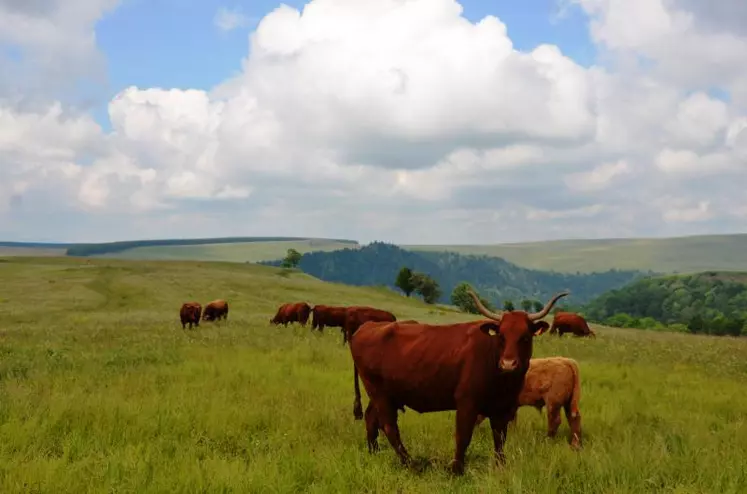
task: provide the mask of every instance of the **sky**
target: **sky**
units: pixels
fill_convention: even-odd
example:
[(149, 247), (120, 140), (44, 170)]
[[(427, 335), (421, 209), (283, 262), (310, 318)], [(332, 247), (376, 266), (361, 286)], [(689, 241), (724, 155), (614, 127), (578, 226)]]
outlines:
[(0, 240), (82, 242), (159, 238), (269, 235), (327, 237), (412, 244), (478, 244), (570, 238), (653, 237), (747, 231), (747, 2), (739, 0), (329, 0), (275, 2), (267, 0), (0, 0)]

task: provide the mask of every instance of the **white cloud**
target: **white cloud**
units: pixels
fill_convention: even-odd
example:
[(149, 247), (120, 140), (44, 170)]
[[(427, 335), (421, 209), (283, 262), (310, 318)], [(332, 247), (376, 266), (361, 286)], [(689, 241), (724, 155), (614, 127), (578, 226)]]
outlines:
[(610, 186), (615, 178), (630, 173), (631, 168), (625, 160), (620, 160), (616, 162), (602, 164), (587, 172), (572, 173), (564, 178), (565, 185), (571, 190), (582, 191), (602, 190)]
[(214, 17), (213, 21), (216, 27), (223, 31), (231, 31), (238, 28), (247, 26), (251, 20), (250, 18), (236, 9), (229, 9), (225, 7), (219, 8)]
[(706, 200), (701, 200), (693, 205), (687, 201), (680, 199), (673, 199), (667, 198), (661, 202), (665, 205), (663, 211), (662, 216), (665, 221), (672, 222), (700, 222), (712, 218), (711, 205), (710, 201)]
[[(328, 236), (415, 242), (486, 242), (561, 237), (679, 234), (739, 227), (747, 173), (747, 66), (739, 61), (747, 51), (747, 30), (724, 20), (729, 15), (701, 13), (692, 0), (568, 0), (589, 14), (591, 35), (609, 62), (585, 69), (554, 46), (545, 44), (528, 51), (516, 50), (502, 21), (490, 16), (470, 23), (455, 0), (311, 0), (301, 12), (283, 4), (265, 16), (252, 34), (242, 72), (211, 90), (126, 87), (109, 102), (112, 131), (105, 134), (90, 117), (71, 112), (53, 83), (30, 87), (36, 105), (22, 105), (18, 95), (25, 79), (0, 80), (0, 146), (0, 194), (0, 235), (47, 236), (54, 232), (60, 240), (90, 239), (83, 225), (100, 239), (138, 236), (263, 234)], [(38, 2), (0, 2), (0, 31), (6, 42), (22, 43), (31, 50), (26, 75), (48, 75), (68, 65), (67, 81), (90, 75), (100, 61), (93, 30), (96, 20), (117, 1), (71, 2), (71, 14)], [(241, 13), (221, 8), (213, 22), (226, 31), (247, 24)], [(77, 216), (76, 228), (65, 228), (39, 220), (44, 211)], [(714, 88), (731, 95), (729, 101), (713, 97)], [(118, 218), (118, 229), (104, 227), (106, 218)], [(27, 40), (17, 24), (20, 18), (30, 30)]]
[(104, 14), (112, 10), (119, 4), (121, 0), (5, 0), (0, 3), (0, 48), (13, 47), (24, 55), (20, 62), (10, 58), (0, 58), (0, 103), (38, 107), (45, 104), (45, 96), (51, 96), (64, 100), (71, 99), (75, 83), (83, 78), (98, 84), (105, 82), (105, 61), (97, 47), (94, 25)]

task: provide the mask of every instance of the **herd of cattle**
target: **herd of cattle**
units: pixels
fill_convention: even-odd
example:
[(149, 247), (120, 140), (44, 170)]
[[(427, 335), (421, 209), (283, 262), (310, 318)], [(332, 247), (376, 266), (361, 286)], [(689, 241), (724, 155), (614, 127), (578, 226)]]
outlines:
[[(570, 429), (570, 444), (574, 449), (581, 447), (580, 376), (577, 361), (566, 357), (532, 358), (532, 339), (548, 331), (552, 334), (572, 333), (577, 336), (596, 336), (581, 315), (568, 312), (556, 312), (551, 326), (543, 319), (566, 292), (555, 294), (539, 312), (528, 313), (520, 310), (494, 312), (486, 308), (473, 291), (469, 290), (478, 312), (489, 319), (447, 324), (425, 324), (414, 320), (398, 321), (392, 312), (365, 306), (311, 306), (304, 302), (282, 304), (269, 322), (276, 325), (296, 322), (305, 327), (311, 315), (313, 328), (323, 332), (324, 326), (341, 328), (343, 346), (348, 342), (353, 362), (354, 390), (353, 416), (357, 420), (364, 419), (369, 452), (379, 451), (378, 436), (381, 430), (404, 465), (409, 465), (412, 460), (401, 440), (398, 425), (398, 412), (408, 407), (420, 413), (456, 410), (456, 448), (450, 469), (456, 474), (463, 474), (466, 449), (470, 444), (474, 428), (488, 417), (492, 431), (496, 461), (500, 465), (506, 461), (503, 450), (509, 423), (514, 421), (519, 406), (547, 407), (548, 437), (554, 437), (561, 423), (560, 410), (564, 410)], [(199, 326), (201, 307), (196, 301), (182, 304), (180, 313), (182, 326)], [(208, 303), (201, 320), (215, 320), (228, 317), (228, 305), (223, 299)], [(362, 410), (359, 377), (370, 399), (364, 414)]]
[(202, 316), (202, 321), (215, 321), (222, 318), (227, 320), (228, 312), (228, 303), (224, 300), (219, 299), (208, 303), (203, 311), (200, 303), (194, 301), (184, 303), (180, 310), (180, 318), (183, 330), (188, 323), (191, 330), (193, 325), (198, 327)]

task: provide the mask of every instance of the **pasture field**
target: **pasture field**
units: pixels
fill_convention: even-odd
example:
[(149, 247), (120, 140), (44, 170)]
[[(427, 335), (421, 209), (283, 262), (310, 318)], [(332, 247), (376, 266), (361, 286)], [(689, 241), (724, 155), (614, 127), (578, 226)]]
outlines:
[(605, 271), (613, 268), (618, 269), (651, 270), (662, 273), (688, 273), (712, 270), (744, 271), (747, 267), (747, 234), (710, 235), (670, 238), (602, 239), (565, 240), (489, 245), (401, 245), (406, 249), (417, 251), (450, 251), (462, 254), (488, 255), (503, 258), (522, 267), (541, 270), (574, 273), (587, 273)]
[(90, 257), (138, 260), (194, 260), (228, 262), (252, 262), (276, 260), (285, 257), (288, 249), (293, 248), (302, 254), (313, 251), (322, 251), (326, 252), (348, 248), (356, 248), (348, 243), (317, 239), (308, 239), (295, 241), (242, 242), (236, 243), (136, 247), (119, 252), (102, 254)]
[[(747, 340), (596, 327), (597, 340), (545, 335), (536, 339), (534, 356), (564, 355), (579, 360), (582, 382), (581, 404), (584, 450), (574, 453), (567, 444), (568, 427), (565, 418), (555, 440), (545, 439), (546, 420), (533, 409), (522, 407), (506, 441), (507, 464), (502, 470), (493, 466), (491, 434), (487, 422), (478, 427), (468, 450), (465, 477), (454, 478), (445, 470), (454, 453), (454, 412), (399, 414), (403, 441), (414, 457), (431, 461), (422, 471), (404, 470), (383, 435), (379, 454), (367, 453), (364, 422), (354, 420), (351, 357), (337, 327), (313, 334), (308, 327), (272, 327), (267, 322), (281, 302), (303, 300), (313, 304), (364, 304), (391, 310), (401, 319), (442, 322), (475, 318), (376, 288), (359, 288), (321, 282), (306, 275), (262, 266), (225, 263), (145, 261), (60, 258), (8, 258), (0, 261), (0, 462), (0, 492), (77, 493), (230, 492), (533, 493), (747, 493), (747, 394)], [(199, 329), (182, 331), (177, 314), (182, 301), (197, 300), (204, 304), (215, 298), (225, 298), (231, 306), (227, 322), (201, 324)]]

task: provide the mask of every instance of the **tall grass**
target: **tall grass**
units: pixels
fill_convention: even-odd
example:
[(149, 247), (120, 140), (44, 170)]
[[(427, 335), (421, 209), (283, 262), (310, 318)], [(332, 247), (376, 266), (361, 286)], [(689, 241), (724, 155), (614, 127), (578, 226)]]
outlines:
[[(568, 446), (565, 419), (556, 440), (545, 439), (546, 417), (524, 407), (508, 435), (506, 468), (493, 467), (491, 435), (487, 423), (478, 427), (468, 452), (466, 476), (454, 479), (445, 470), (453, 454), (454, 412), (419, 415), (411, 409), (399, 417), (404, 442), (414, 456), (428, 460), (431, 466), (420, 472), (402, 469), (383, 435), (380, 454), (367, 453), (364, 422), (352, 420), (352, 361), (337, 329), (328, 327), (322, 335), (300, 327), (273, 327), (267, 322), (281, 302), (296, 300), (332, 304), (366, 304), (391, 310), (399, 317), (435, 322), (471, 318), (381, 290), (322, 283), (305, 275), (264, 267), (223, 263), (153, 262), (13, 258), (0, 267), (0, 492), (82, 493), (87, 492), (463, 492), (716, 493), (747, 492), (744, 452), (747, 445), (747, 341), (596, 327), (597, 340), (545, 335), (535, 341), (535, 356), (564, 355), (578, 359), (582, 375), (581, 409), (585, 448), (576, 454)], [(205, 302), (220, 297), (230, 301), (228, 322), (204, 323), (195, 331), (182, 331), (178, 318), (179, 304), (190, 299)]]

